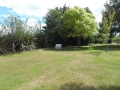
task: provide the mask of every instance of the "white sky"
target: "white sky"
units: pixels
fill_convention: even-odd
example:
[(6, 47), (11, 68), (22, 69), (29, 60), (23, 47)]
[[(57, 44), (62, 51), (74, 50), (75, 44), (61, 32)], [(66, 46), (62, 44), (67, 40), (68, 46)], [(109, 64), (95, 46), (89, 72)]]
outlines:
[[(58, 7), (62, 7), (66, 2), (66, 5), (71, 7), (75, 6), (84, 7), (82, 8), (89, 7), (90, 9), (93, 13), (96, 18), (97, 22), (100, 22), (101, 20), (102, 14), (101, 16), (101, 11), (103, 10), (105, 2), (107, 1), (105, 0), (0, 0), (0, 6), (4, 6), (8, 8), (10, 8), (19, 15), (24, 15), (33, 16), (41, 18), (41, 17), (45, 16), (45, 15), (48, 11), (48, 9), (54, 8), (58, 6)], [(35, 22), (36, 20), (34, 18), (30, 18), (30, 22)]]

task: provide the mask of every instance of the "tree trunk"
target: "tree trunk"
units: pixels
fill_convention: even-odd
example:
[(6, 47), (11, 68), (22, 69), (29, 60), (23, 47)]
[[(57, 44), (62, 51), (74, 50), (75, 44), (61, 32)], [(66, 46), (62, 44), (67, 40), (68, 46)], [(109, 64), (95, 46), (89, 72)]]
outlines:
[(106, 52), (108, 52), (108, 35), (107, 37), (107, 41), (106, 44), (107, 42), (107, 47)]
[(21, 48), (20, 51), (24, 51), (24, 46), (25, 45), (21, 44)]
[(12, 42), (12, 48), (14, 54), (15, 52), (15, 44), (16, 43)]
[(89, 47), (92, 43), (92, 39), (90, 35), (89, 36)]
[(78, 38), (78, 47), (80, 48), (81, 39), (81, 35), (79, 35)]

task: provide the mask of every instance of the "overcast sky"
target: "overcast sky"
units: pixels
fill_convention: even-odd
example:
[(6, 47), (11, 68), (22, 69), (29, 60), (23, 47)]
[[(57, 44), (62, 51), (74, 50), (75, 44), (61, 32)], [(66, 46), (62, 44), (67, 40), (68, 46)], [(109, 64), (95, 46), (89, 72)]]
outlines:
[(66, 5), (71, 7), (75, 6), (84, 7), (82, 8), (89, 7), (90, 9), (93, 13), (96, 18), (97, 22), (100, 22), (101, 20), (102, 14), (101, 16), (101, 11), (103, 10), (105, 2), (107, 1), (105, 0), (0, 0), (0, 17), (5, 17), (11, 14), (16, 14), (23, 17), (23, 18), (25, 17), (29, 17), (29, 22), (33, 23), (36, 22), (37, 19), (41, 19), (48, 11), (48, 9), (54, 8), (58, 6), (58, 7), (62, 7), (66, 2)]

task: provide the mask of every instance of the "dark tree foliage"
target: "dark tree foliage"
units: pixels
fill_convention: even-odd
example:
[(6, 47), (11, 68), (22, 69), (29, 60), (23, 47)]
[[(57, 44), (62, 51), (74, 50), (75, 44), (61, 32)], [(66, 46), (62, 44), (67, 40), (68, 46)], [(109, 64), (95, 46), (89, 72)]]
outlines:
[(89, 7), (85, 7), (87, 8), (83, 8), (85, 9), (87, 13), (91, 13), (92, 15), (91, 9), (90, 11)]
[[(46, 26), (43, 27), (44, 29), (42, 33), (43, 36), (44, 34), (44, 40), (45, 38), (44, 42), (45, 40), (44, 44), (45, 46), (43, 47), (52, 47), (57, 43), (62, 43), (63, 44), (66, 40), (60, 36), (59, 31), (60, 30), (59, 26), (61, 22), (61, 17), (67, 9), (68, 9), (70, 8), (66, 6), (66, 3), (64, 6), (59, 8), (60, 7), (53, 8), (55, 9), (49, 9), (49, 11), (48, 12), (44, 18), (45, 20)], [(38, 43), (39, 47), (41, 47), (40, 43), (41, 42), (39, 38), (38, 38), (40, 42), (39, 41)], [(40, 35), (41, 37), (41, 34)]]

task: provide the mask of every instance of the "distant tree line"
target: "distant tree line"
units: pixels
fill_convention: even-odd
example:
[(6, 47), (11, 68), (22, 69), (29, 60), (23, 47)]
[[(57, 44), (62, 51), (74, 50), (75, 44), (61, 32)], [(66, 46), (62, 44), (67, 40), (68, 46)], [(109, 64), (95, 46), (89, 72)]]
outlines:
[[(78, 45), (79, 47), (82, 45), (88, 45), (92, 43), (106, 43), (104, 42), (103, 42), (106, 37), (105, 38), (106, 32), (110, 40), (116, 35), (116, 33), (120, 32), (119, 30), (120, 26), (119, 15), (120, 10), (118, 10), (120, 3), (117, 2), (117, 4), (114, 0), (110, 0), (109, 4), (107, 1), (105, 4), (105, 9), (102, 13), (103, 17), (102, 20), (103, 21), (99, 23), (99, 28), (93, 15), (91, 11), (88, 7), (84, 8), (81, 8), (77, 6), (71, 8), (65, 5), (62, 7), (56, 7), (53, 9), (49, 9), (44, 18), (43, 18), (46, 25), (41, 28), (41, 24), (39, 20), (36, 26), (30, 26), (26, 23), (28, 23), (28, 19), (24, 20), (25, 21), (21, 20), (19, 16), (15, 16), (11, 15), (2, 22), (0, 24), (0, 53), (13, 53), (18, 52), (31, 50), (39, 48), (54, 47), (56, 43), (57, 45), (58, 43), (62, 44), (64, 46), (74, 46)], [(106, 24), (108, 28), (106, 30)]]
[[(56, 43), (60, 43), (64, 46), (73, 45), (71, 46), (75, 45), (75, 46), (79, 44), (79, 46), (82, 45), (88, 45), (91, 40), (92, 42), (92, 39), (97, 31), (97, 24), (95, 20), (95, 18), (89, 8), (87, 7), (83, 9), (84, 8), (77, 7), (71, 8), (65, 5), (64, 6), (59, 8), (60, 7), (55, 7), (54, 9), (50, 9), (44, 18), (45, 20), (46, 26), (43, 27), (44, 29), (38, 33), (37, 32), (38, 47), (54, 47)], [(77, 37), (80, 36), (80, 38)], [(39, 38), (42, 37), (44, 38)], [(78, 42), (79, 41), (81, 42)]]

